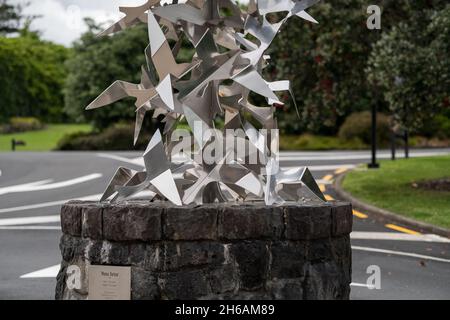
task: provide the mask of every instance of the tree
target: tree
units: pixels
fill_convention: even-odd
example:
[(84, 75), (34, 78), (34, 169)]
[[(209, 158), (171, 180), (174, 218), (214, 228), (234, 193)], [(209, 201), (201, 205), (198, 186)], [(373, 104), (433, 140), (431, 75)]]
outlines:
[[(141, 66), (146, 64), (144, 51), (148, 44), (148, 33), (146, 24), (141, 24), (125, 30), (110, 37), (98, 37), (97, 34), (103, 29), (91, 19), (85, 19), (89, 29), (74, 45), (74, 51), (67, 63), (68, 71), (68, 77), (65, 87), (65, 111), (72, 117), (78, 121), (91, 121), (97, 129), (102, 130), (118, 122), (134, 122), (135, 116), (135, 107), (133, 99), (124, 99), (107, 107), (91, 111), (85, 111), (85, 107), (106, 89), (112, 83), (116, 80), (122, 80), (135, 83), (139, 83), (141, 79)], [(186, 62), (191, 60), (194, 51), (190, 47), (186, 40), (179, 55), (181, 59), (177, 62)], [(152, 129), (151, 117), (146, 117), (146, 123), (145, 128)]]
[(92, 121), (97, 128), (103, 129), (115, 122), (127, 120), (131, 121), (135, 118), (134, 100), (124, 100), (116, 103), (106, 108), (99, 109), (94, 112), (84, 111), (85, 107), (113, 82), (118, 79), (132, 82), (139, 83), (141, 66), (145, 63), (144, 51), (148, 43), (148, 34), (144, 24), (131, 28), (110, 37), (96, 37), (100, 30), (100, 26), (96, 25), (91, 19), (86, 20), (89, 29), (74, 45), (74, 51), (67, 63), (68, 71), (68, 77), (65, 87), (65, 111), (78, 121)]
[[(294, 126), (291, 120), (295, 113), (292, 103), (287, 104), (286, 112), (280, 113), (280, 125), (285, 131), (297, 133), (304, 130), (325, 134), (335, 134), (343, 121), (350, 113), (369, 109), (375, 103), (382, 106), (381, 111), (387, 111), (388, 107), (377, 88), (367, 81), (365, 70), (374, 44), (380, 40), (382, 34), (387, 33), (400, 22), (417, 25), (419, 30), (425, 17), (446, 5), (448, 0), (411, 1), (407, 0), (389, 0), (375, 1), (382, 9), (382, 30), (368, 30), (366, 25), (368, 3), (364, 0), (330, 0), (321, 2), (308, 11), (319, 22), (318, 26), (299, 19), (293, 19), (285, 26), (286, 30), (277, 37), (271, 48), (272, 64), (267, 70), (267, 76), (272, 79), (279, 79), (283, 78), (291, 80), (300, 110), (301, 118)], [(283, 101), (289, 101), (289, 97), (284, 97)]]
[(407, 130), (419, 130), (433, 115), (441, 113), (450, 106), (450, 60), (449, 56), (450, 48), (450, 4), (444, 10), (422, 13), (421, 21), (415, 24), (401, 23), (383, 36), (374, 49), (370, 57), (369, 66), (367, 70), (368, 77), (371, 83), (381, 88), (397, 123)]
[(22, 18), (20, 7), (15, 6), (8, 4), (6, 0), (0, 0), (0, 35), (4, 35), (10, 33), (18, 32)]
[(40, 40), (34, 37), (28, 37), (6, 38), (0, 37), (0, 123), (8, 121), (11, 116), (33, 116), (45, 121), (63, 121), (63, 96), (62, 91), (66, 73), (64, 63), (68, 55), (68, 48)]
[(38, 33), (30, 30), (30, 26), (32, 21), (39, 17), (35, 15), (23, 15), (23, 8), (27, 6), (30, 3), (25, 3), (17, 5), (8, 4), (8, 0), (0, 0), (0, 36), (4, 36), (10, 34), (17, 33), (22, 34), (24, 33), (37, 35)]

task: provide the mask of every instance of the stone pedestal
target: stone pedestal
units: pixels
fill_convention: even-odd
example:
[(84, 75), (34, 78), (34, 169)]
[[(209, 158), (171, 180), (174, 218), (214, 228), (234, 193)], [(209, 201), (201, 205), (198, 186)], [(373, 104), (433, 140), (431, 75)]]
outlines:
[[(62, 256), (62, 264), (57, 280), (56, 299), (86, 299), (88, 294), (88, 270), (90, 265), (131, 266), (131, 299), (349, 299), (351, 274), (351, 257), (350, 234), (352, 227), (352, 209), (350, 204), (337, 202), (311, 206), (288, 205), (280, 206), (266, 206), (262, 204), (220, 204), (197, 206), (176, 207), (167, 203), (150, 203), (143, 201), (131, 201), (120, 204), (104, 204), (89, 202), (70, 202), (63, 206), (61, 216), (63, 234), (60, 245)], [(81, 271), (81, 289), (73, 289), (67, 286), (67, 271), (70, 265), (76, 265)]]

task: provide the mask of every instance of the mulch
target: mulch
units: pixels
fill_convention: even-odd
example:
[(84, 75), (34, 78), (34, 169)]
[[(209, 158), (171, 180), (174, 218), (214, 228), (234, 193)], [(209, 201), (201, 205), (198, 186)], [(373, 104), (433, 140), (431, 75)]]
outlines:
[(414, 182), (412, 185), (413, 188), (417, 188), (426, 190), (435, 191), (450, 191), (450, 178), (441, 178), (441, 179), (422, 181), (418, 182)]

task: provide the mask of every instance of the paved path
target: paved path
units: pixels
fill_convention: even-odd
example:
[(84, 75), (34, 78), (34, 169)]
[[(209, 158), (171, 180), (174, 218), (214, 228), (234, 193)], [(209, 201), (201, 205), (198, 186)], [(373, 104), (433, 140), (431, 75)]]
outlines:
[[(55, 283), (54, 277), (60, 258), (58, 244), (61, 233), (59, 226), (59, 213), (60, 205), (70, 199), (97, 199), (117, 167), (123, 165), (137, 169), (141, 168), (142, 163), (139, 159), (139, 153), (115, 153), (75, 152), (71, 153), (0, 153), (0, 261), (0, 299), (52, 299)], [(354, 212), (354, 231), (352, 235), (353, 257), (353, 272), (352, 299), (450, 299), (450, 240), (433, 235), (424, 235), (388, 221), (378, 221), (363, 212)], [(335, 175), (360, 163), (369, 162), (370, 156), (369, 151), (348, 152), (335, 151), (331, 152), (290, 152), (281, 154), (281, 166), (288, 167), (308, 165), (311, 169), (329, 198), (335, 198), (331, 183)], [(381, 289), (368, 289), (367, 280), (370, 275), (366, 273), (369, 266), (379, 266), (381, 273)], [(424, 156), (450, 153), (449, 149), (435, 150), (412, 150), (412, 156)], [(386, 159), (391, 155), (384, 150), (379, 156)]]

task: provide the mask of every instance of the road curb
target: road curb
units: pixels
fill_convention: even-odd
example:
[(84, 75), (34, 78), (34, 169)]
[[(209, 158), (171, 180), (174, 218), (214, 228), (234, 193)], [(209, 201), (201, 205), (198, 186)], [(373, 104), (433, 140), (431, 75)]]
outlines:
[(347, 173), (344, 173), (337, 176), (333, 185), (336, 193), (342, 200), (348, 201), (352, 203), (354, 208), (365, 212), (382, 220), (387, 220), (397, 222), (410, 227), (414, 228), (423, 233), (431, 233), (450, 238), (450, 230), (448, 229), (436, 226), (426, 223), (422, 222), (406, 217), (397, 214), (384, 209), (381, 209), (355, 198), (349, 193), (343, 190), (342, 183)]

